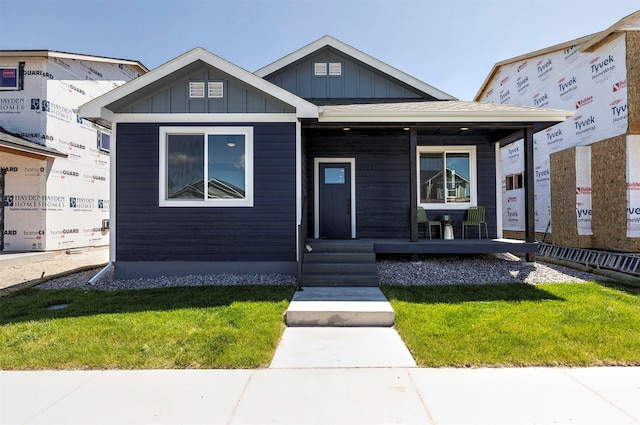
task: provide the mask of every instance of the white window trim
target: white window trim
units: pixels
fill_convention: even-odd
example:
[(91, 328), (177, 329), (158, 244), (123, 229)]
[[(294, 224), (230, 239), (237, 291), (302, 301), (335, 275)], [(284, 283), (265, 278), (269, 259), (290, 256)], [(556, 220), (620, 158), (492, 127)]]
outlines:
[[(460, 146), (417, 146), (417, 177), (417, 191), (416, 195), (418, 200), (418, 204), (428, 210), (465, 210), (472, 206), (477, 206), (477, 176), (476, 153), (476, 146), (470, 145), (464, 145)], [(464, 203), (420, 203), (420, 155), (423, 153), (469, 153), (470, 192), (470, 202)]]
[[(159, 207), (254, 207), (254, 171), (253, 158), (254, 154), (253, 143), (253, 127), (229, 127), (223, 126), (203, 127), (197, 126), (191, 127), (169, 126), (160, 126), (159, 131)], [(199, 134), (205, 136), (213, 134), (224, 135), (245, 135), (245, 199), (204, 199), (200, 200), (168, 199), (166, 183), (167, 179), (167, 135), (178, 134), (186, 135)], [(203, 164), (206, 182), (207, 167)], [(205, 142), (205, 159), (208, 146)]]

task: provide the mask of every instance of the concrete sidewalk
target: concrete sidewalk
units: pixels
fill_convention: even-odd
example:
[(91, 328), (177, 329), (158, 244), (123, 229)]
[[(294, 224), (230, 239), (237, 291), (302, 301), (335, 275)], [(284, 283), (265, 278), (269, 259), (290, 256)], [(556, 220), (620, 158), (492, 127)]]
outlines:
[(640, 368), (593, 368), (427, 369), (413, 368), (338, 368), (235, 370), (68, 371), (0, 372), (0, 423), (7, 424), (288, 424), (546, 424), (640, 424)]

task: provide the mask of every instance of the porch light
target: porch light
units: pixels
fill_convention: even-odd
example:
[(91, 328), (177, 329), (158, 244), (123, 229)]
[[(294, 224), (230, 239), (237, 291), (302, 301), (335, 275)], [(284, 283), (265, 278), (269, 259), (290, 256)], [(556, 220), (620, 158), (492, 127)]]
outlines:
[(350, 128), (349, 127), (345, 127), (344, 126), (343, 131), (350, 131)]
[(411, 129), (408, 127), (403, 128), (404, 131), (408, 131)]
[(470, 129), (467, 127), (461, 127), (460, 130), (462, 131), (466, 131)]

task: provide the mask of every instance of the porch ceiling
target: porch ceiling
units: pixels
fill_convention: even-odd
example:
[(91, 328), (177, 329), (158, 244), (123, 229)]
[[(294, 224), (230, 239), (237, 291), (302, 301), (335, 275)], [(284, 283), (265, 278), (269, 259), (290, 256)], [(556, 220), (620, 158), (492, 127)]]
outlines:
[(327, 105), (319, 108), (319, 116), (317, 120), (310, 120), (304, 124), (308, 127), (341, 128), (359, 129), (376, 128), (398, 129), (407, 130), (415, 127), (419, 134), (446, 136), (480, 136), (488, 137), (493, 141), (500, 141), (503, 146), (523, 137), (522, 130), (530, 127), (534, 133), (564, 121), (576, 112), (572, 111), (495, 104), (479, 102), (453, 101), (440, 101), (438, 102), (411, 102), (338, 105)]
[[(304, 128), (309, 129), (329, 131), (337, 135), (356, 134), (365, 134), (371, 132), (405, 133), (408, 137), (410, 128), (416, 128), (418, 136), (461, 137), (465, 137), (494, 142), (499, 142), (503, 146), (523, 138), (523, 129), (533, 124), (529, 123), (512, 124), (496, 123), (485, 123), (481, 125), (469, 122), (461, 122), (454, 125), (450, 123), (432, 123), (426, 124), (413, 122), (391, 123), (343, 123), (339, 125), (332, 123), (319, 123), (314, 120), (303, 121)], [(551, 125), (533, 125), (534, 132), (540, 131)]]

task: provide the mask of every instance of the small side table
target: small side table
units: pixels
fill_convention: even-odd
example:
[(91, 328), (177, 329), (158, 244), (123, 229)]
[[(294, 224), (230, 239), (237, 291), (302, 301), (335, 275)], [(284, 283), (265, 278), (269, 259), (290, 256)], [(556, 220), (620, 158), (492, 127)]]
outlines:
[(453, 227), (453, 223), (454, 221), (447, 215), (445, 215), (442, 220), (442, 222), (444, 229), (444, 239), (447, 240), (453, 240), (454, 238)]

